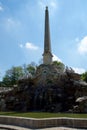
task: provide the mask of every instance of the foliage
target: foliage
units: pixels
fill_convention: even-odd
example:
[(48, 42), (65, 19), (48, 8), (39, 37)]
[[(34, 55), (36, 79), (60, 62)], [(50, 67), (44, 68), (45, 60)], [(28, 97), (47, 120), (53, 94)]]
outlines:
[(20, 67), (12, 67), (11, 69), (7, 70), (5, 76), (3, 78), (3, 85), (6, 86), (10, 87), (16, 84), (17, 84), (17, 82), (19, 78), (19, 77), (23, 76), (23, 71), (22, 67), (18, 66)]
[(87, 82), (87, 71), (84, 73), (83, 73), (81, 77), (82, 79), (83, 80)]
[(53, 64), (57, 66), (63, 71), (64, 71), (65, 67), (65, 66), (62, 62), (54, 61)]
[(34, 63), (32, 64), (33, 63), (26, 65), (25, 63), (23, 66), (24, 77), (28, 77), (26, 76), (30, 77), (28, 76), (34, 76), (34, 75), (36, 71), (36, 67)]
[(0, 87), (2, 87), (2, 81), (0, 81)]
[(36, 67), (31, 65), (30, 63), (27, 67), (27, 71), (33, 76), (35, 74), (36, 68)]
[(3, 80), (2, 83), (1, 83), (3, 87), (11, 87), (17, 84), (19, 79), (22, 78), (22, 79), (27, 77), (32, 76), (30, 77), (34, 76), (36, 69), (36, 65), (33, 61), (32, 63), (27, 65), (25, 64), (22, 66), (12, 67), (11, 69), (7, 70), (4, 77), (3, 76)]

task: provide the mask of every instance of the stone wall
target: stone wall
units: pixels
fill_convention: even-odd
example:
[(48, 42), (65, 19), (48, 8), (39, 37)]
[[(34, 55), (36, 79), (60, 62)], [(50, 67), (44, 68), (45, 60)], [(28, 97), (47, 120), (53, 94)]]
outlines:
[(45, 118), (41, 119), (29, 118), (18, 117), (4, 116), (0, 116), (0, 124), (10, 125), (19, 126), (27, 128), (37, 129), (40, 128), (55, 127), (60, 127), (60, 126), (76, 128), (85, 128), (86, 130), (87, 126), (87, 119), (75, 118), (68, 118), (64, 117), (58, 118)]

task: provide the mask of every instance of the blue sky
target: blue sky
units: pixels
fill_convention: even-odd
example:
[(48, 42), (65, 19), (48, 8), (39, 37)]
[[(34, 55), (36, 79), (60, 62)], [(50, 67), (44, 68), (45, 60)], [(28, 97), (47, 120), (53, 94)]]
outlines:
[(75, 71), (80, 73), (86, 71), (87, 69), (87, 16), (87, 0), (0, 0), (0, 79), (4, 75), (5, 71), (9, 69), (13, 66), (17, 66), (30, 63), (33, 61), (38, 64), (41, 58), (42, 58), (44, 39), (44, 24), (45, 6), (47, 5), (49, 9), (50, 22), (51, 44), (52, 48), (52, 52), (55, 56), (56, 59), (60, 59), (64, 64), (75, 69)]

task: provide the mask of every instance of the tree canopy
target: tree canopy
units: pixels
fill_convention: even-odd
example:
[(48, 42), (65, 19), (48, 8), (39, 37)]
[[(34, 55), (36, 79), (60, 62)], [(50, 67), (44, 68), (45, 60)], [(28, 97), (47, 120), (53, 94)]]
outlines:
[(87, 71), (84, 73), (83, 73), (81, 77), (82, 79), (83, 80), (87, 82)]
[[(25, 64), (21, 66), (11, 67), (12, 68), (6, 71), (4, 76), (1, 82), (0, 81), (0, 86), (5, 87), (12, 87), (18, 83), (19, 79), (21, 79), (31, 77), (32, 78), (35, 74), (37, 66), (33, 61), (32, 63), (27, 65)], [(70, 71), (74, 71), (71, 69), (70, 70), (67, 66), (66, 68), (65, 65), (61, 62), (55, 61), (52, 63), (57, 66), (58, 66), (58, 67), (61, 71), (68, 70), (66, 69), (68, 68), (69, 72)], [(83, 80), (87, 82), (87, 71), (84, 73), (83, 73), (81, 77), (82, 79)]]
[(11, 69), (7, 70), (3, 78), (2, 83), (1, 83), (3, 87), (12, 87), (17, 84), (19, 79), (24, 78), (31, 76), (31, 77), (34, 76), (36, 69), (36, 67), (34, 63), (32, 63), (27, 65), (25, 64), (22, 66), (12, 67)]
[(63, 71), (64, 71), (65, 67), (65, 66), (62, 62), (54, 61), (53, 64), (57, 66)]
[(17, 67), (12, 67), (11, 69), (7, 70), (4, 77), (3, 78), (3, 85), (6, 86), (10, 87), (16, 84), (17, 84), (17, 82), (19, 78), (19, 77), (23, 76), (23, 70), (21, 66)]

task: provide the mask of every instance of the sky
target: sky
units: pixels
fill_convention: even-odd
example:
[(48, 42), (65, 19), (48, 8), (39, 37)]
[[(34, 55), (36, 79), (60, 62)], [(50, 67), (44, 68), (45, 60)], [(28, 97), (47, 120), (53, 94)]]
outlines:
[(77, 72), (80, 73), (87, 71), (87, 18), (87, 0), (0, 0), (0, 80), (4, 76), (5, 72), (13, 66), (21, 66), (24, 64), (29, 64), (34, 61), (37, 65), (41, 61), (44, 48), (44, 31), (45, 11), (45, 7), (48, 6), (50, 23), (51, 45), (55, 61), (56, 60), (62, 61), (66, 66), (71, 67)]

